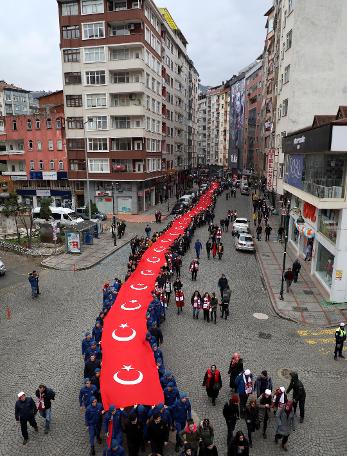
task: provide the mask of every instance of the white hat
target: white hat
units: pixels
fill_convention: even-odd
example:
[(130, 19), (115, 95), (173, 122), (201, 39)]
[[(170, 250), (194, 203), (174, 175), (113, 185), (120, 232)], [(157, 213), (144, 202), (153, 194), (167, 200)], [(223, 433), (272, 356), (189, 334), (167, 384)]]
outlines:
[(23, 396), (24, 394), (25, 396), (25, 392), (22, 391), (18, 393), (17, 396), (19, 398)]
[(248, 369), (247, 368), (244, 372), (245, 375), (247, 376), (251, 374), (251, 371)]
[(284, 387), (280, 387), (280, 390), (283, 394), (285, 392), (285, 388)]
[(340, 327), (344, 327), (345, 325), (345, 323), (341, 322), (340, 325)]
[(272, 393), (273, 392), (269, 389), (266, 389), (265, 392), (266, 395), (271, 395)]

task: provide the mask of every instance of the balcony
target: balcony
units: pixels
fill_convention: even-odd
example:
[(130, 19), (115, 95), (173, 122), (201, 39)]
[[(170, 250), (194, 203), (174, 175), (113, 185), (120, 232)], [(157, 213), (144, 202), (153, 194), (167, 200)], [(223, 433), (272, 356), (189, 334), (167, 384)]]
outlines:
[(112, 68), (116, 70), (143, 70), (145, 65), (142, 59), (142, 58), (119, 59), (112, 59), (112, 52), (110, 52), (110, 62), (112, 62)]
[(135, 93), (143, 93), (145, 89), (144, 83), (142, 81), (140, 82), (118, 83), (110, 83), (110, 89), (116, 93), (118, 94)]

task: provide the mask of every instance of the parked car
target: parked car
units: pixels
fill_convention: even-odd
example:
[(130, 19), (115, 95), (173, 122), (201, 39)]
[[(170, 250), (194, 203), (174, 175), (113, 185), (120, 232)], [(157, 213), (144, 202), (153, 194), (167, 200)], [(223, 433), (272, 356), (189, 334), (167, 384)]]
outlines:
[(239, 232), (235, 237), (235, 246), (236, 250), (248, 251), (253, 252), (255, 251), (255, 248), (252, 235), (248, 233)]
[(105, 213), (97, 212), (92, 214), (92, 219), (97, 219), (102, 221), (107, 220), (107, 215)]
[(4, 276), (6, 272), (6, 268), (4, 263), (2, 263), (4, 262), (0, 260), (0, 276)]
[(244, 232), (248, 233), (249, 231), (249, 221), (245, 218), (236, 218), (232, 226), (232, 234), (233, 236), (238, 233), (240, 232)]
[(171, 214), (183, 214), (186, 208), (186, 206), (182, 203), (176, 203), (173, 207), (171, 211)]
[(243, 195), (247, 195), (248, 197), (250, 193), (248, 185), (243, 185), (240, 190), (240, 194)]
[[(76, 214), (73, 210), (66, 208), (58, 207), (54, 207), (50, 207), (51, 212), (51, 216), (49, 221), (55, 221), (59, 222), (63, 226), (71, 226), (83, 222), (83, 218), (81, 218), (79, 214)], [(34, 223), (43, 224), (48, 222), (40, 217), (40, 207), (37, 207), (32, 210)]]

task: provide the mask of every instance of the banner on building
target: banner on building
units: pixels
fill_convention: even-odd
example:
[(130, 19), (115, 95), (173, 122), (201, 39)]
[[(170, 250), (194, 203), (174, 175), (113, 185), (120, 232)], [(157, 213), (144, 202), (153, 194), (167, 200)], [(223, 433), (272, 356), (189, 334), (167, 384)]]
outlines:
[(269, 149), (267, 155), (267, 190), (272, 192), (273, 188), (273, 182), (274, 170), (275, 150), (273, 149)]

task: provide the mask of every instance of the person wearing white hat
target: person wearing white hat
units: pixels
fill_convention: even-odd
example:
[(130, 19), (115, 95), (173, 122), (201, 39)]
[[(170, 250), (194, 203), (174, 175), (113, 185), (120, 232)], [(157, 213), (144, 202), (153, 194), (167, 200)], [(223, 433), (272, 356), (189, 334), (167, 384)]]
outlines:
[(335, 336), (335, 342), (334, 359), (337, 360), (337, 357), (344, 358), (344, 355), (342, 354), (344, 342), (346, 341), (346, 336), (345, 323), (341, 322), (339, 328), (336, 329)]
[(245, 408), (249, 396), (253, 391), (253, 376), (250, 370), (246, 369), (237, 376), (235, 380), (236, 391), (239, 395), (240, 399), (240, 410), (242, 417), (244, 416)]
[(263, 393), (258, 397), (257, 402), (259, 409), (259, 422), (264, 424), (263, 425), (263, 430), (262, 434), (264, 439), (268, 438), (267, 437), (266, 432), (268, 424), (269, 419), (271, 416), (270, 411), (272, 404), (272, 392), (270, 389), (266, 389), (264, 393)]
[(17, 422), (20, 422), (21, 430), (23, 438), (23, 446), (27, 443), (29, 438), (28, 433), (27, 424), (28, 422), (33, 427), (36, 432), (38, 432), (38, 426), (35, 417), (37, 410), (34, 400), (30, 397), (26, 397), (25, 393), (22, 391), (17, 394), (18, 399), (15, 405), (15, 418)]

